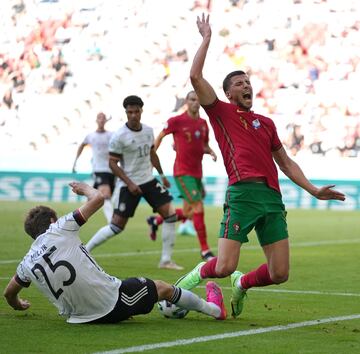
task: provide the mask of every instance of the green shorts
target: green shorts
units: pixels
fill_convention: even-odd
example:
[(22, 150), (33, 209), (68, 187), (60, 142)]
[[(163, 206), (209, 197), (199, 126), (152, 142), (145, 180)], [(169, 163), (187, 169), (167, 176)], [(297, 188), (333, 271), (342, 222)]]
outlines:
[(288, 234), (285, 207), (280, 193), (270, 188), (264, 183), (248, 182), (239, 182), (227, 188), (224, 206), (224, 215), (221, 224), (220, 237), (235, 240), (243, 243), (249, 241), (247, 235), (254, 227), (259, 241), (262, 246), (273, 243), (280, 240), (288, 238)]
[(185, 199), (187, 202), (191, 204), (195, 202), (200, 201), (204, 198), (204, 190), (202, 182), (200, 178), (196, 178), (191, 176), (175, 176), (175, 181), (181, 197)]

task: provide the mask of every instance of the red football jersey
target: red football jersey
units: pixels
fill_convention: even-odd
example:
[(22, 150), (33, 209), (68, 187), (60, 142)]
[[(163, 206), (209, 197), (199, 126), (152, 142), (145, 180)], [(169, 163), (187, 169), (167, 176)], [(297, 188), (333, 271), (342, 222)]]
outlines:
[(174, 176), (181, 176), (188, 175), (197, 178), (202, 178), (202, 160), (204, 153), (204, 147), (207, 142), (208, 144), (209, 136), (209, 129), (206, 120), (201, 118), (193, 119), (185, 111), (183, 114), (173, 117), (168, 120), (165, 128), (163, 129), (166, 134), (173, 134), (176, 153), (176, 157), (174, 165)]
[(280, 192), (277, 169), (274, 161), (272, 157), (272, 151), (277, 151), (283, 146), (279, 139), (275, 125), (271, 119), (254, 113), (242, 111), (238, 106), (221, 101), (217, 99), (212, 105), (207, 106), (203, 106), (210, 119), (211, 124), (222, 154), (225, 166), (229, 179), (229, 185), (233, 184), (244, 179), (259, 177), (265, 177), (268, 186)]

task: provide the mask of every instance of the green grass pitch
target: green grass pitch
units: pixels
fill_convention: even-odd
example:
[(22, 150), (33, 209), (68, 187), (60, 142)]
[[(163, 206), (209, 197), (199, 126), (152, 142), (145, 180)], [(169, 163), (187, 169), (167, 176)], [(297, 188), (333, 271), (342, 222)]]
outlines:
[[(102, 352), (119, 353), (132, 352), (167, 353), (317, 353), (360, 353), (360, 318), (355, 316), (360, 314), (360, 212), (347, 212), (304, 210), (289, 210), (288, 217), (291, 246), (291, 269), (289, 281), (282, 285), (250, 290), (242, 316), (236, 320), (229, 318), (225, 321), (218, 321), (195, 312), (190, 312), (184, 320), (173, 320), (162, 318), (156, 307), (148, 316), (138, 316), (117, 325), (69, 325), (58, 315), (56, 308), (47, 301), (34, 286), (22, 291), (21, 297), (29, 300), (33, 306), (26, 312), (13, 311), (2, 296), (0, 302), (0, 353), (89, 353)], [(183, 272), (157, 269), (161, 247), (161, 238), (154, 242), (150, 241), (145, 218), (152, 212), (148, 206), (141, 205), (123, 233), (94, 250), (93, 255), (106, 272), (117, 277), (143, 276), (173, 282), (200, 261), (196, 237), (177, 236), (174, 257), (177, 263), (186, 266)], [(0, 202), (0, 287), (2, 291), (15, 271), (18, 262), (29, 248), (31, 240), (23, 231), (23, 220), (27, 209), (39, 203), (23, 202)], [(243, 246), (238, 270), (247, 272), (265, 261), (262, 252), (253, 233), (248, 244)], [(206, 222), (210, 243), (216, 251), (217, 237), (222, 212), (221, 208), (206, 207)], [(85, 243), (98, 228), (105, 224), (104, 214), (100, 211), (81, 229), (81, 238)], [(216, 281), (222, 286), (229, 313), (230, 281), (226, 278)], [(62, 215), (76, 208), (77, 204), (50, 204)], [(195, 290), (200, 296), (205, 296), (204, 286)], [(336, 319), (342, 316), (353, 316), (346, 320)], [(327, 323), (315, 321), (329, 318)]]

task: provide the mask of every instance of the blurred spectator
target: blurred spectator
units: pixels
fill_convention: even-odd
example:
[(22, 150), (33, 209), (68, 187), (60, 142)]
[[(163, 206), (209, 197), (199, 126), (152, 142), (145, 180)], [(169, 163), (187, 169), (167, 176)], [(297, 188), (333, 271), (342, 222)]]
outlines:
[[(360, 79), (360, 2), (355, 0), (342, 1), (324, 0), (282, 0), (281, 8), (273, 6), (273, 0), (231, 0), (227, 1), (185, 0), (179, 2), (139, 0), (128, 2), (114, 2), (99, 0), (92, 2), (39, 1), (27, 0), (0, 1), (1, 20), (0, 26), (0, 78), (1, 106), (10, 115), (2, 117), (2, 121), (16, 115), (21, 125), (28, 121), (28, 116), (37, 116), (39, 135), (45, 134), (50, 142), (54, 139), (65, 139), (68, 144), (72, 143), (71, 130), (89, 127), (87, 101), (95, 110), (109, 107), (116, 112), (119, 108), (117, 99), (135, 90), (148, 101), (149, 124), (161, 126), (161, 118), (182, 109), (182, 97), (177, 97), (176, 93), (188, 86), (188, 55), (198, 46), (198, 39), (186, 34), (194, 25), (186, 20), (203, 12), (213, 11), (213, 31), (219, 35), (213, 44), (221, 54), (210, 72), (212, 82), (220, 82), (227, 72), (239, 69), (249, 72), (258, 100), (256, 109), (274, 118), (283, 131), (284, 143), (294, 156), (302, 152), (324, 155), (337, 155), (351, 158), (360, 156), (360, 98), (357, 87)], [(65, 114), (53, 114), (53, 121), (47, 125), (39, 114), (37, 102), (41, 102), (44, 113), (50, 111), (61, 112), (66, 108)], [(29, 142), (45, 140), (21, 135), (18, 139), (27, 141), (23, 148), (27, 149)], [(68, 115), (70, 124), (63, 124), (63, 115)], [(54, 124), (59, 128), (59, 134), (52, 134)], [(216, 90), (221, 95), (221, 86)], [(17, 125), (14, 132), (21, 130)]]
[(17, 109), (17, 107), (14, 102), (12, 95), (12, 89), (9, 89), (5, 91), (2, 101), (3, 105), (7, 108), (11, 110), (12, 109)]

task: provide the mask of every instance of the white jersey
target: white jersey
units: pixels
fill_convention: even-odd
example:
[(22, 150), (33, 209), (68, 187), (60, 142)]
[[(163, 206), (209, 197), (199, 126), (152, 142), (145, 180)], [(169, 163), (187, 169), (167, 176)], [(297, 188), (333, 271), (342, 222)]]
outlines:
[(48, 230), (34, 241), (29, 251), (18, 266), (16, 278), (21, 285), (26, 286), (33, 282), (39, 289), (59, 310), (59, 314), (68, 317), (67, 322), (76, 323), (88, 322), (102, 317), (110, 312), (115, 307), (119, 294), (120, 280), (105, 273), (88, 253), (79, 238), (79, 227), (72, 212), (60, 218), (56, 223), (51, 224)]
[[(120, 161), (122, 168), (128, 177), (137, 185), (143, 184), (153, 179), (152, 170), (153, 168), (150, 157), (150, 150), (154, 143), (154, 134), (152, 128), (142, 123), (142, 129), (139, 131), (135, 131), (128, 128), (126, 124), (114, 133), (110, 141), (109, 148), (109, 152), (118, 155), (122, 155), (122, 159)], [(120, 180), (120, 186), (126, 185)]]
[(112, 172), (109, 166), (109, 161), (108, 150), (109, 142), (113, 133), (108, 131), (100, 132), (95, 131), (87, 135), (84, 140), (83, 144), (91, 145), (92, 149), (92, 164), (93, 172), (108, 172), (112, 173)]

